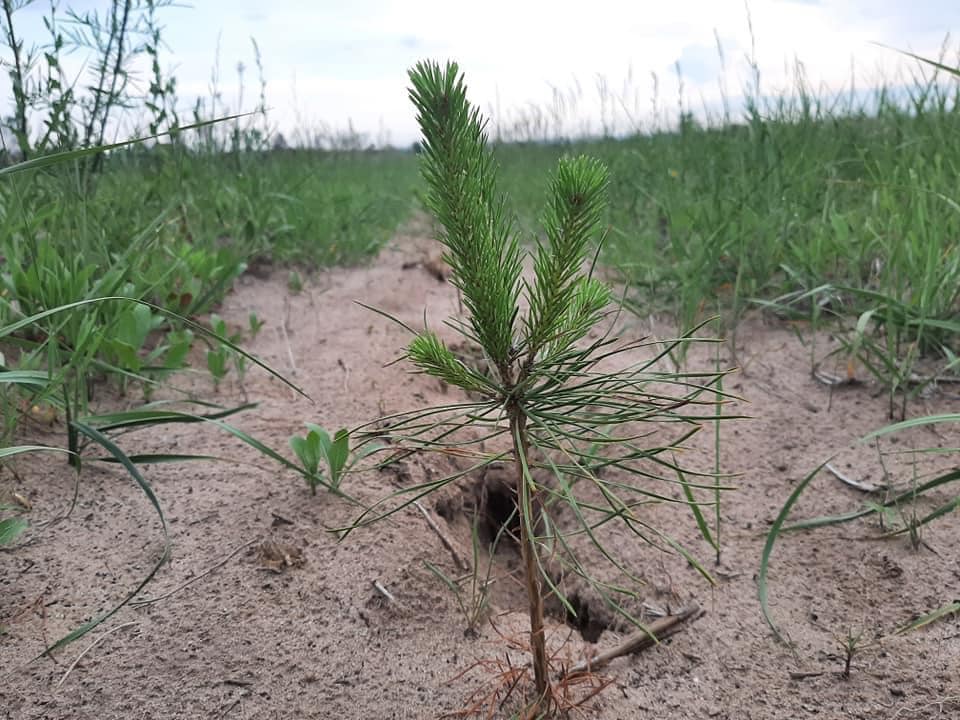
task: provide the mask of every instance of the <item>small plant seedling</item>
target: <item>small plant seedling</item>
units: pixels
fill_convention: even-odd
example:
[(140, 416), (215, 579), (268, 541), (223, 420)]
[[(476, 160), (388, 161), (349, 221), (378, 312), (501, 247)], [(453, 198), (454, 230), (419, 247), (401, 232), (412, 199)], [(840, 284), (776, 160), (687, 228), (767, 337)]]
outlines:
[[(301, 464), (304, 471), (304, 478), (311, 490), (311, 494), (316, 495), (317, 486), (322, 485), (333, 491), (338, 490), (349, 458), (349, 432), (345, 429), (338, 430), (332, 439), (326, 430), (314, 423), (305, 423), (308, 431), (305, 437), (295, 436), (290, 438), (289, 443)], [(320, 466), (323, 460), (327, 475), (325, 479)]]
[(229, 341), (230, 343), (237, 344), (242, 341), (242, 333), (238, 332), (231, 334), (225, 321), (218, 315), (214, 313), (210, 317), (210, 325), (212, 330), (216, 335)]
[(243, 355), (233, 353), (233, 365), (238, 377), (239, 383), (243, 386), (244, 381), (248, 367), (247, 360)]
[(898, 509), (895, 507), (888, 507), (880, 503), (868, 500), (864, 502), (864, 506), (877, 514), (877, 518), (880, 529), (884, 532), (897, 532), (899, 519), (898, 514)]
[(915, 508), (911, 508), (910, 514), (905, 518), (911, 550), (917, 551), (927, 543), (923, 540), (922, 531), (923, 527)]
[(139, 304), (126, 305), (120, 311), (107, 341), (109, 353), (119, 361), (120, 366), (135, 373), (139, 372), (144, 366), (157, 358), (154, 352), (146, 360), (139, 354), (146, 344), (150, 333), (160, 327), (165, 320), (161, 315), (153, 313), (149, 307)]
[(838, 645), (843, 653), (844, 661), (844, 667), (841, 674), (844, 679), (849, 679), (853, 660), (861, 649), (861, 641), (863, 637), (863, 629), (855, 633), (851, 628), (844, 637), (838, 640)]
[(184, 363), (193, 343), (194, 338), (194, 334), (190, 329), (174, 330), (167, 334), (165, 341), (165, 351), (163, 357), (164, 362), (171, 368), (180, 368)]
[(293, 294), (298, 294), (302, 292), (303, 288), (303, 283), (302, 278), (299, 272), (295, 270), (291, 270), (288, 276), (288, 290)]
[(207, 367), (212, 377), (214, 385), (214, 392), (218, 392), (220, 384), (226, 376), (229, 370), (229, 349), (225, 346), (220, 346), (209, 349), (206, 354)]
[(256, 338), (266, 321), (260, 319), (255, 312), (251, 312), (248, 318), (250, 339)]
[[(246, 359), (232, 350), (228, 345), (220, 343), (208, 349), (206, 355), (207, 367), (213, 379), (215, 392), (219, 389), (220, 384), (229, 372), (232, 360), (242, 381), (246, 368)], [(242, 339), (239, 333), (230, 335), (225, 321), (215, 313), (210, 316), (210, 325), (213, 332), (218, 336), (227, 340), (235, 345)]]
[[(14, 514), (13, 516), (0, 519), (0, 547), (11, 544), (27, 527), (29, 523)], [(0, 513), (5, 513), (19, 510), (15, 506), (5, 505), (0, 505)]]
[[(512, 217), (496, 187), (497, 167), (487, 144), (480, 112), (469, 103), (458, 65), (423, 62), (410, 71), (411, 93), (422, 132), (420, 164), (428, 189), (424, 203), (439, 222), (451, 281), (462, 297), (467, 319), (449, 323), (465, 340), (480, 347), (489, 373), (463, 363), (437, 333), (425, 327), (408, 345), (406, 357), (420, 371), (466, 391), (470, 401), (391, 417), (390, 433), (399, 454), (418, 450), (448, 453), (463, 445), (468, 456), (480, 458), (474, 470), (496, 461), (513, 460), (512, 487), (523, 581), (527, 593), (534, 696), (528, 700), (542, 718), (566, 708), (563, 692), (553, 692), (544, 620), (544, 594), (554, 595), (573, 618), (578, 614), (545, 567), (552, 561), (590, 583), (610, 607), (639, 625), (612, 594), (636, 595), (595, 579), (594, 571), (581, 565), (567, 538), (586, 538), (615, 568), (640, 585), (602, 543), (600, 527), (617, 520), (644, 542), (655, 536), (677, 549), (708, 578), (705, 570), (673, 540), (638, 514), (645, 505), (664, 497), (644, 487), (651, 479), (673, 483), (680, 472), (669, 453), (697, 430), (704, 408), (716, 404), (717, 373), (662, 372), (657, 363), (693, 336), (687, 335), (656, 350), (652, 358), (636, 361), (644, 343), (624, 342), (612, 335), (609, 287), (587, 270), (601, 234), (608, 177), (606, 166), (588, 157), (563, 157), (551, 179), (542, 220), (546, 239), (536, 241), (530, 280), (522, 277), (524, 255)], [(397, 511), (413, 500), (383, 509), (389, 498), (363, 513), (346, 532)], [(463, 473), (396, 492), (415, 493), (414, 500), (459, 478)], [(641, 430), (638, 425), (662, 420), (682, 429), (656, 442), (651, 439), (662, 430)], [(563, 507), (577, 526), (565, 531), (555, 515)], [(602, 370), (628, 352), (634, 353), (619, 372)], [(489, 450), (478, 448), (467, 428), (478, 430)], [(617, 473), (598, 472), (597, 445), (604, 447), (602, 465)], [(594, 494), (579, 501), (573, 489)], [(684, 408), (701, 406), (686, 416)], [(630, 473), (644, 482), (631, 483)]]

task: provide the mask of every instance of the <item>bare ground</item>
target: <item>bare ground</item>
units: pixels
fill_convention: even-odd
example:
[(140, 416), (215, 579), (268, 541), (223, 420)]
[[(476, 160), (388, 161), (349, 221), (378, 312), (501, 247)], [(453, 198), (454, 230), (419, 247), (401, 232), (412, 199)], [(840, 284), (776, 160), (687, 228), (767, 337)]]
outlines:
[[(119, 471), (88, 462), (80, 478), (78, 505), (67, 520), (28, 533), (21, 548), (0, 554), (0, 668), (0, 715), (11, 718), (431, 718), (465, 709), (469, 694), (492, 678), (475, 661), (509, 656), (519, 666), (524, 654), (509, 651), (506, 637), (523, 638), (525, 604), (509, 548), (495, 556), (492, 618), (472, 638), (452, 596), (424, 566), (425, 560), (456, 576), (452, 555), (414, 507), (339, 544), (328, 529), (350, 523), (357, 509), (321, 491), (315, 498), (299, 480), (216, 429), (192, 427), (127, 435), (120, 440), (127, 452), (203, 452), (239, 462), (149, 466), (145, 470), (167, 515), (173, 547), (171, 559), (139, 598), (172, 596), (122, 612), (54, 657), (35, 658), (46, 645), (126, 596), (163, 550), (159, 522), (142, 493)], [(722, 507), (722, 562), (716, 567), (685, 508), (654, 506), (647, 517), (698, 552), (719, 583), (712, 588), (686, 563), (613, 528), (605, 538), (647, 584), (639, 590), (647, 607), (673, 610), (693, 599), (707, 614), (657, 647), (615, 661), (604, 673), (612, 685), (580, 711), (585, 718), (927, 718), (960, 716), (960, 629), (954, 616), (909, 633), (893, 634), (899, 626), (960, 597), (960, 529), (955, 512), (925, 528), (918, 549), (904, 536), (883, 540), (875, 518), (784, 537), (774, 550), (770, 575), (772, 612), (796, 650), (775, 641), (759, 610), (756, 576), (767, 529), (796, 483), (828, 457), (849, 477), (876, 483), (883, 479), (875, 447), (854, 442), (864, 433), (888, 423), (886, 398), (869, 384), (831, 389), (810, 377), (810, 348), (779, 324), (754, 320), (739, 329), (739, 372), (726, 386), (745, 400), (726, 409), (753, 419), (728, 421), (722, 432), (722, 468), (740, 475)], [(253, 310), (269, 324), (246, 347), (305, 388), (312, 404), (261, 372), (250, 372), (242, 388), (232, 381), (214, 395), (205, 376), (182, 380), (209, 399), (235, 404), (246, 393), (261, 404), (236, 424), (285, 453), (287, 438), (309, 420), (333, 429), (448, 399), (451, 391), (393, 361), (409, 339), (403, 329), (353, 303), (358, 299), (418, 326), (425, 310), (433, 328), (457, 309), (456, 294), (432, 272), (436, 247), (413, 226), (367, 267), (320, 273), (301, 294), (290, 295), (284, 277), (243, 278), (221, 313), (239, 327)], [(69, 507), (76, 478), (59, 459), (33, 458), (0, 476), (0, 492), (25, 495), (33, 505), (30, 521), (38, 526)], [(586, 591), (571, 586), (590, 621), (583, 623), (592, 644), (554, 612), (548, 626), (552, 647), (571, 660), (614, 645), (628, 630)], [(348, 477), (346, 490), (369, 503), (399, 488), (458, 470), (451, 460), (416, 458), (394, 471)], [(440, 529), (469, 556), (470, 528), (460, 508), (471, 492), (469, 479), (423, 503)], [(823, 473), (794, 509), (797, 518), (858, 508), (864, 494)], [(891, 479), (907, 484), (915, 473), (956, 465), (956, 454), (926, 456), (915, 466), (908, 455), (886, 458)], [(903, 435), (884, 449), (960, 446), (960, 436), (926, 428)], [(912, 415), (957, 410), (958, 397), (942, 391), (911, 404)], [(705, 469), (712, 467), (712, 431), (697, 437), (684, 462)], [(845, 679), (842, 640), (861, 633), (860, 648)], [(666, 331), (634, 320), (622, 332), (633, 338)], [(706, 351), (693, 350), (689, 364), (709, 369), (714, 361)], [(31, 440), (60, 443), (64, 428), (54, 427), (47, 438), (38, 427)], [(91, 641), (112, 630), (74, 665)]]

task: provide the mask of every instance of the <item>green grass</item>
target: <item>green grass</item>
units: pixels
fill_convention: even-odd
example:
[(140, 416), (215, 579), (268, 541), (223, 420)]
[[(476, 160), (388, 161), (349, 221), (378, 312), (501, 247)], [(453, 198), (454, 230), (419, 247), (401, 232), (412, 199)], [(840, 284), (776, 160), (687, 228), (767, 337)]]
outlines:
[[(941, 262), (952, 257), (960, 221), (955, 191), (960, 151), (960, 112), (936, 97), (921, 115), (886, 102), (876, 118), (859, 111), (852, 114), (801, 113), (784, 98), (743, 126), (709, 127), (688, 123), (680, 132), (572, 145), (602, 157), (612, 166), (611, 230), (606, 246), (608, 263), (622, 268), (641, 297), (655, 309), (678, 310), (687, 319), (720, 288), (738, 283), (742, 298), (776, 298), (788, 292), (813, 289), (825, 283), (882, 290), (901, 298), (918, 295), (916, 302), (936, 315), (947, 313), (955, 294), (934, 301), (929, 294), (938, 277), (955, 271)], [(531, 189), (533, 175), (570, 146), (525, 145), (500, 148), (505, 182), (528, 190), (518, 196), (531, 201), (518, 209), (524, 224), (540, 199)]]
[(109, 214), (119, 200), (128, 217), (143, 217), (172, 205), (182, 238), (202, 246), (231, 247), (242, 260), (261, 254), (280, 262), (292, 262), (312, 268), (361, 262), (381, 247), (411, 210), (416, 173), (416, 161), (409, 153), (391, 152), (281, 150), (233, 154), (172, 152), (148, 152), (115, 165), (99, 189), (100, 208)]
[(46, 236), (55, 244), (96, 261), (124, 251), (136, 234), (159, 219), (169, 246), (189, 246), (211, 252), (226, 250), (239, 262), (261, 253), (275, 260), (316, 267), (360, 262), (381, 246), (410, 211), (416, 179), (416, 161), (410, 154), (398, 152), (269, 151), (236, 155), (198, 152), (159, 146), (148, 151), (132, 150), (112, 157), (91, 190), (80, 189), (69, 168), (34, 176), (14, 186), (8, 183), (0, 188), (0, 231), (4, 238), (38, 243), (37, 236)]
[(726, 331), (732, 335), (745, 312), (762, 306), (785, 318), (809, 320), (816, 327), (828, 318), (848, 341), (845, 349), (894, 390), (902, 387), (919, 355), (937, 358), (944, 369), (954, 360), (960, 328), (960, 205), (956, 185), (960, 164), (960, 112), (957, 83), (949, 76), (936, 83), (917, 83), (898, 92), (880, 88), (869, 98), (849, 93), (830, 102), (799, 87), (793, 93), (768, 100), (750, 99), (743, 123), (698, 123), (688, 116), (675, 132), (552, 144), (523, 143), (498, 148), (505, 188), (516, 201), (520, 224), (531, 229), (546, 189), (535, 179), (563, 153), (585, 151), (604, 160), (611, 168), (610, 206), (603, 261), (623, 274), (631, 307), (643, 313), (669, 313), (685, 328), (716, 312), (719, 300)]
[[(562, 154), (585, 149), (612, 168), (603, 261), (623, 274), (631, 307), (643, 312), (668, 312), (687, 328), (720, 308), (729, 335), (747, 310), (762, 307), (818, 325), (829, 319), (843, 331), (845, 354), (856, 357), (892, 390), (917, 390), (908, 381), (920, 356), (934, 357), (944, 368), (955, 358), (960, 317), (960, 207), (955, 190), (960, 154), (960, 121), (955, 90), (945, 84), (908, 88), (914, 102), (894, 102), (892, 91), (879, 91), (868, 101), (850, 96), (837, 104), (801, 93), (756, 103), (742, 125), (700, 125), (688, 118), (676, 132), (552, 144), (524, 142), (497, 146), (503, 186), (523, 228), (534, 229), (547, 190), (542, 179)], [(0, 184), (0, 250), (5, 260), (0, 321), (8, 322), (43, 309), (105, 294), (125, 294), (189, 316), (211, 312), (247, 263), (264, 259), (305, 269), (362, 262), (378, 250), (417, 205), (416, 155), (400, 151), (322, 150), (226, 151), (213, 142), (191, 149), (184, 143), (115, 151), (91, 182), (77, 165), (52, 166)], [(159, 355), (151, 332), (178, 329), (159, 316), (129, 319), (129, 309), (115, 304), (98, 310), (98, 324), (129, 339), (97, 346), (92, 357), (110, 367), (133, 372), (176, 364), (187, 339), (176, 336)], [(56, 329), (73, 349), (86, 330), (79, 315), (21, 339), (31, 368), (41, 363), (28, 352)]]
[[(261, 259), (308, 269), (362, 262), (376, 252), (410, 213), (416, 179), (416, 160), (408, 153), (318, 152), (285, 151), (241, 154), (193, 152), (179, 147), (115, 152), (92, 183), (83, 183), (75, 165), (66, 164), (18, 175), (0, 185), (0, 253), (5, 260), (0, 282), (0, 322), (7, 323), (49, 308), (106, 295), (121, 295), (143, 300), (188, 317), (210, 313), (251, 261)], [(49, 337), (60, 337), (59, 349), (68, 356), (85, 346), (101, 370), (140, 373), (153, 368), (156, 376), (181, 362), (191, 339), (177, 334), (180, 325), (141, 306), (109, 304), (65, 318), (56, 316), (18, 336), (5, 358), (33, 368), (50, 363)]]

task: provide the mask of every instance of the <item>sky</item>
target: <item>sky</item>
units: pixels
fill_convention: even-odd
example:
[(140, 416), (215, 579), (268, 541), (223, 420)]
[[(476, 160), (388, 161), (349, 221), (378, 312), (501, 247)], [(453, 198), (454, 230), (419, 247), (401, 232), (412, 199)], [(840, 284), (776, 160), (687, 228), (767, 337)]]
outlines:
[[(748, 58), (754, 58), (760, 71), (762, 93), (774, 94), (792, 86), (798, 60), (812, 87), (866, 89), (884, 77), (889, 83), (919, 66), (880, 44), (937, 57), (948, 34), (960, 40), (960, 4), (952, 0), (750, 0), (749, 11), (743, 0), (550, 0), (490, 0), (470, 4), (453, 0), (301, 0), (198, 0), (191, 6), (166, 7), (160, 15), (168, 48), (162, 56), (162, 66), (176, 74), (183, 107), (191, 107), (195, 97), (210, 97), (211, 75), (219, 60), (219, 86), (225, 109), (238, 109), (237, 62), (244, 63), (246, 84), (243, 111), (256, 107), (257, 82), (251, 38), (256, 40), (262, 56), (271, 124), (289, 136), (300, 130), (342, 130), (351, 126), (374, 142), (406, 145), (417, 137), (415, 118), (407, 96), (407, 69), (420, 59), (456, 60), (465, 72), (471, 99), (501, 128), (563, 106), (569, 132), (623, 131), (676, 117), (682, 79), (684, 106), (692, 110), (717, 106), (723, 91), (735, 103), (751, 76)], [(49, 0), (39, 0), (19, 12), (27, 43), (43, 41), (41, 18)], [(61, 6), (81, 10), (108, 8), (107, 0), (61, 0)], [(75, 53), (68, 61), (69, 71), (78, 73), (83, 59)], [(958, 42), (950, 41), (948, 61), (958, 59)], [(0, 98), (9, 98), (9, 80), (0, 80)]]

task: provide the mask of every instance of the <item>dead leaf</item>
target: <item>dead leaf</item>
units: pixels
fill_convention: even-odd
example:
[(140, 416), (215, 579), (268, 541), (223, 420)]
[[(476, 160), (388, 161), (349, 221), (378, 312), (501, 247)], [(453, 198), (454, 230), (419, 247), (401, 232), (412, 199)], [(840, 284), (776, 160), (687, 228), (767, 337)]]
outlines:
[(301, 566), (306, 562), (301, 549), (289, 544), (266, 540), (258, 546), (258, 561), (261, 568), (277, 573), (281, 573), (288, 568)]

